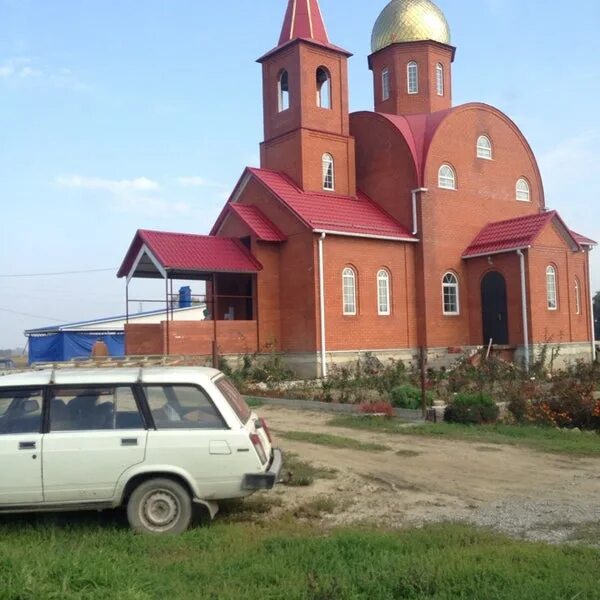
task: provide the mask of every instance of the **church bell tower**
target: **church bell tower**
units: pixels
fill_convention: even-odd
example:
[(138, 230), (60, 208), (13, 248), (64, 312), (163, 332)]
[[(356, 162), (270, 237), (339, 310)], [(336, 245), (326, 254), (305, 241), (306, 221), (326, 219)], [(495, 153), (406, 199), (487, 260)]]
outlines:
[(257, 61), (263, 66), (264, 141), (261, 145), (261, 167), (287, 173), (303, 191), (356, 195), (354, 139), (349, 134), (348, 82), (347, 64), (350, 53), (330, 43), (319, 5), (318, 0), (289, 0), (278, 45)]

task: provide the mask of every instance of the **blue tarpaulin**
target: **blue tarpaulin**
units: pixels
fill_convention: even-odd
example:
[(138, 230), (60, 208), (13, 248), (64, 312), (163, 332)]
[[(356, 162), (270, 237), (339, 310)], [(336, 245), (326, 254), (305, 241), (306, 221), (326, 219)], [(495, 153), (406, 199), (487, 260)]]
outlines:
[(125, 343), (125, 337), (123, 332), (86, 332), (79, 331), (75, 332), (64, 332), (29, 335), (29, 363), (42, 362), (60, 362), (77, 358), (90, 358), (92, 349), (96, 341), (102, 341), (106, 343), (110, 357), (124, 357)]

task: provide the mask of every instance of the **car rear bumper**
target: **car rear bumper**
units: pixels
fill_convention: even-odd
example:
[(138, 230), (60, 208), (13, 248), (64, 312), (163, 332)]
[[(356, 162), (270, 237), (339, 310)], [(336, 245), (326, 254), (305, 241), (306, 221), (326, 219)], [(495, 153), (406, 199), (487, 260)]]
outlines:
[(242, 488), (245, 490), (265, 490), (272, 489), (279, 479), (280, 474), (283, 466), (283, 456), (281, 450), (277, 449), (273, 449), (272, 459), (267, 471), (263, 473), (258, 473), (246, 474), (243, 479)]

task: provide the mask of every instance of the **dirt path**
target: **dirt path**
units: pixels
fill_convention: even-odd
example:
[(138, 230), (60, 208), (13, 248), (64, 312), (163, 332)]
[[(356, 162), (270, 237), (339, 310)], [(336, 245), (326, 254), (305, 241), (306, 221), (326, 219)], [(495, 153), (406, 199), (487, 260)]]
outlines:
[(320, 496), (333, 496), (338, 502), (338, 512), (323, 519), (332, 524), (374, 522), (388, 526), (399, 526), (444, 520), (462, 520), (493, 527), (511, 534), (546, 541), (564, 541), (587, 528), (597, 528), (600, 523), (600, 460), (542, 453), (512, 446), (490, 445), (334, 428), (326, 425), (331, 415), (263, 406), (260, 411), (275, 431), (302, 431), (330, 433), (383, 444), (392, 448), (386, 452), (370, 452), (337, 449), (276, 438), (276, 443), (286, 451), (298, 454), (300, 458), (317, 466), (337, 469), (338, 477), (332, 480), (318, 480), (309, 488), (278, 488), (285, 507), (300, 505)]

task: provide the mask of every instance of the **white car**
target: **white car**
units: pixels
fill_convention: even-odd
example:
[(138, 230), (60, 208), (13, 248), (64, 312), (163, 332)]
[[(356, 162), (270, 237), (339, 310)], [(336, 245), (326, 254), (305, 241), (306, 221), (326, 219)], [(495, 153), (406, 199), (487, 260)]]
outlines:
[(220, 372), (214, 369), (191, 367), (163, 367), (159, 368), (108, 368), (30, 371), (0, 377), (0, 512), (20, 512), (91, 509), (96, 510), (125, 506), (130, 524), (135, 531), (158, 533), (179, 533), (188, 528), (192, 518), (193, 503), (203, 504), (214, 518), (218, 508), (217, 500), (245, 497), (260, 489), (271, 489), (277, 481), (282, 467), (282, 453), (273, 447), (267, 424), (252, 412), (233, 384)]

